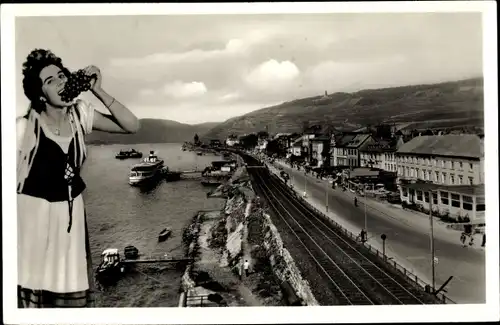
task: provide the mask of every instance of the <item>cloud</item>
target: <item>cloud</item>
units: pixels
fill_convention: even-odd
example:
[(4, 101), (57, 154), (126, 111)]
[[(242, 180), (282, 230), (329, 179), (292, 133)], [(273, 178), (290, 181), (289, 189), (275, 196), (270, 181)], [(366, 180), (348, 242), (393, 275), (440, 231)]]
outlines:
[(286, 84), (295, 79), (300, 75), (300, 71), (295, 64), (289, 61), (285, 61), (279, 62), (273, 59), (262, 63), (261, 63), (246, 76), (246, 82), (253, 87), (257, 88), (266, 89), (271, 86), (281, 85)]
[(200, 97), (208, 92), (207, 88), (203, 82), (198, 82), (194, 81), (185, 83), (180, 81), (176, 81), (171, 83), (166, 84), (163, 88), (164, 93), (170, 97), (179, 98), (185, 98)]
[(234, 92), (232, 93), (228, 93), (219, 97), (219, 101), (223, 102), (227, 102), (236, 100), (240, 98), (241, 97), (239, 93), (234, 93)]
[(139, 91), (139, 95), (142, 96), (151, 96), (155, 94), (155, 91), (153, 89), (145, 88), (146, 89), (142, 89)]
[(167, 65), (183, 63), (197, 63), (218, 58), (228, 57), (238, 55), (244, 55), (251, 46), (263, 39), (261, 36), (253, 36), (246, 40), (237, 38), (233, 38), (227, 41), (224, 47), (218, 49), (206, 50), (197, 48), (186, 52), (164, 52), (154, 53), (146, 56), (135, 58), (114, 58), (110, 60), (110, 67), (124, 67), (128, 68), (135, 67), (141, 67), (153, 65)]

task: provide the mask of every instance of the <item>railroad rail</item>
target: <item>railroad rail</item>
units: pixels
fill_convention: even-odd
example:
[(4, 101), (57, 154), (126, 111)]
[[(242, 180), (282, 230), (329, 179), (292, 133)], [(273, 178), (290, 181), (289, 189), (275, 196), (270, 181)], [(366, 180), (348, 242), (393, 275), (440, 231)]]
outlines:
[[(334, 229), (291, 192), (289, 188), (275, 176), (270, 176), (268, 170), (261, 168), (252, 168), (249, 172), (254, 178), (254, 182), (273, 212), (275, 216), (281, 220), (300, 243), (303, 249), (307, 252), (314, 262), (314, 266), (322, 277), (336, 298), (338, 304), (347, 305), (376, 304), (427, 304), (438, 303), (435, 297), (420, 289), (406, 283), (405, 279), (392, 273), (384, 266), (384, 262), (369, 254), (365, 255), (359, 245)], [(246, 157), (247, 162), (253, 161), (258, 166), (263, 166), (252, 157)]]

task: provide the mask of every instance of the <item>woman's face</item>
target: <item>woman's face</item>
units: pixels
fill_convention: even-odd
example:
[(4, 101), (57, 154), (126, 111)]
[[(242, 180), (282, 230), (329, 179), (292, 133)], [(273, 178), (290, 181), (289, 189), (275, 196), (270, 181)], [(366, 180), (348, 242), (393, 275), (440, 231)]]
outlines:
[(63, 90), (65, 85), (67, 81), (67, 78), (63, 71), (58, 67), (54, 65), (49, 65), (41, 70), (40, 75), (39, 75), (42, 82), (42, 93), (44, 94), (45, 98), (50, 105), (57, 107), (66, 107), (71, 104), (62, 100), (60, 95)]

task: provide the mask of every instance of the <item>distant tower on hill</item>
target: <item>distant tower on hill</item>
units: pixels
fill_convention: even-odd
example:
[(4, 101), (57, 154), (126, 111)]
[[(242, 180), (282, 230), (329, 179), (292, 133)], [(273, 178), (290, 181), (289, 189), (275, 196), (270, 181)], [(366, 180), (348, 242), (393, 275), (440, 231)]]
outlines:
[(328, 95), (326, 89), (325, 92), (325, 97), (329, 96)]

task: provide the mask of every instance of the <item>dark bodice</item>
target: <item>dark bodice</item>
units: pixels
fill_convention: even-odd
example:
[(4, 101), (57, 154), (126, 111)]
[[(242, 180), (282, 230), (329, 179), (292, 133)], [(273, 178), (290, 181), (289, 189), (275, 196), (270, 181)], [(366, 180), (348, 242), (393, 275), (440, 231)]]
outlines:
[[(80, 169), (74, 166), (75, 144), (75, 138), (71, 139), (67, 155), (56, 142), (46, 136), (42, 127), (40, 134), (39, 146), (31, 168), (25, 182), (21, 193), (28, 195), (45, 199), (52, 202), (70, 201), (69, 192), (71, 190), (71, 197), (75, 198), (85, 190), (85, 184), (83, 180), (80, 176)], [(71, 174), (70, 181), (65, 178), (65, 174)], [(71, 169), (68, 173), (68, 163)], [(67, 186), (71, 184), (70, 190)]]

